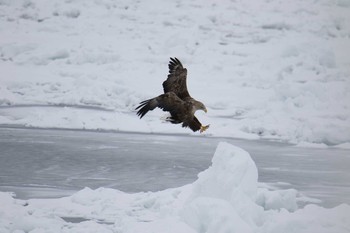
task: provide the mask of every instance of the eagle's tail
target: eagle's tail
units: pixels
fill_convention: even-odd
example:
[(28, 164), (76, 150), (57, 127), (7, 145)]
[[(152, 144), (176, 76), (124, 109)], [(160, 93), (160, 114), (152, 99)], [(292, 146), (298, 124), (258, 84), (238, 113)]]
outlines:
[(140, 102), (140, 105), (134, 110), (138, 110), (137, 115), (141, 118), (149, 111), (155, 109), (158, 105), (156, 98), (151, 98), (153, 99), (150, 99)]

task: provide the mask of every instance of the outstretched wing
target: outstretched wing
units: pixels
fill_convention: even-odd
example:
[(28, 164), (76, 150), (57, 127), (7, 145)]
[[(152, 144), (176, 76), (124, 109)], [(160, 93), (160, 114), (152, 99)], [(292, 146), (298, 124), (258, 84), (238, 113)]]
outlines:
[(157, 97), (141, 102), (139, 106), (135, 109), (138, 110), (137, 115), (141, 118), (149, 111), (153, 110), (157, 107), (161, 108), (164, 111), (168, 111), (173, 116), (175, 116), (183, 114), (186, 112), (185, 102), (179, 98), (176, 94), (172, 92), (168, 92)]
[(170, 58), (169, 67), (169, 74), (167, 80), (164, 81), (163, 84), (164, 93), (172, 92), (176, 94), (179, 98), (183, 100), (188, 97), (190, 97), (189, 93), (188, 93), (186, 81), (187, 77), (187, 69), (183, 67), (183, 66), (180, 61), (176, 58)]

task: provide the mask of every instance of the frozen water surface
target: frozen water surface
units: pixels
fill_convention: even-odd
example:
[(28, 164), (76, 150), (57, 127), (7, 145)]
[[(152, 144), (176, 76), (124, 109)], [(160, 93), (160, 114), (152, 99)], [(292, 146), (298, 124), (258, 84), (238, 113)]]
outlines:
[(277, 142), (245, 140), (226, 138), (214, 138), (201, 136), (171, 135), (82, 131), (37, 129), (1, 128), (0, 133), (0, 191), (14, 191), (17, 197), (22, 199), (56, 197), (67, 196), (85, 187), (95, 188), (106, 187), (118, 189), (126, 192), (157, 191), (173, 187), (178, 187), (192, 182), (197, 179), (197, 174), (210, 166), (212, 156), (219, 142), (226, 141), (242, 148), (250, 153), (258, 168), (259, 176), (259, 181), (276, 187), (280, 189), (294, 188), (309, 197), (322, 200), (321, 206), (331, 207), (344, 203), (350, 203), (350, 157), (349, 150), (335, 148), (321, 149), (296, 147), (292, 145)]

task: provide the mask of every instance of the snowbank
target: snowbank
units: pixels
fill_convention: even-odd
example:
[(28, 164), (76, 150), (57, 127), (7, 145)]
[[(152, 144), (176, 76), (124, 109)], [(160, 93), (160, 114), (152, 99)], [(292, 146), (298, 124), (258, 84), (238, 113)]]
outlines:
[(246, 138), (265, 138), (282, 140), (295, 143), (304, 142), (332, 145), (350, 142), (350, 58), (348, 50), (350, 46), (350, 3), (345, 0), (298, 0), (287, 3), (275, 0), (265, 0), (236, 2), (225, 0), (218, 2), (196, 0), (190, 1), (167, 1), (155, 0), (151, 3), (142, 1), (121, 1), (109, 0), (99, 1), (21, 0), (17, 1), (1, 0), (0, 5), (0, 124), (9, 124), (39, 127), (77, 128), (176, 133), (191, 133), (176, 125), (162, 124), (159, 119), (163, 114), (159, 111), (151, 113), (141, 120), (137, 119), (134, 109), (140, 101), (162, 93), (161, 83), (167, 76), (167, 64), (170, 56), (178, 56), (189, 71), (188, 85), (191, 95), (204, 102), (209, 110), (208, 115), (197, 114), (203, 124), (211, 124), (208, 135)]
[(350, 232), (350, 206), (345, 204), (329, 209), (312, 204), (307, 205), (299, 210), (296, 203), (297, 192), (293, 190), (282, 190), (272, 191), (265, 188), (258, 188), (258, 173), (254, 162), (246, 151), (226, 143), (220, 143), (214, 155), (211, 166), (206, 170), (200, 173), (197, 180), (191, 184), (182, 187), (155, 192), (129, 194), (114, 189), (102, 188), (94, 190), (86, 188), (70, 196), (57, 199), (32, 199), (25, 201), (16, 199), (7, 193), (0, 193), (0, 232), (109, 232), (140, 233), (155, 232), (188, 233), (202, 232), (211, 233), (258, 232), (281, 233), (296, 232), (307, 233), (314, 232), (335, 233)]

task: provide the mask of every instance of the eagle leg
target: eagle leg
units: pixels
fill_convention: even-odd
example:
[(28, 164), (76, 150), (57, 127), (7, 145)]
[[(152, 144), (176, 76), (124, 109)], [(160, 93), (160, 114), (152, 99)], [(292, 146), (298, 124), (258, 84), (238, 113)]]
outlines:
[(181, 121), (178, 119), (172, 116), (168, 117), (167, 116), (166, 121), (167, 121), (173, 124), (178, 124), (182, 122), (183, 121)]
[(201, 133), (202, 133), (208, 129), (210, 125), (206, 125), (206, 126), (201, 125), (200, 132)]

